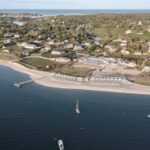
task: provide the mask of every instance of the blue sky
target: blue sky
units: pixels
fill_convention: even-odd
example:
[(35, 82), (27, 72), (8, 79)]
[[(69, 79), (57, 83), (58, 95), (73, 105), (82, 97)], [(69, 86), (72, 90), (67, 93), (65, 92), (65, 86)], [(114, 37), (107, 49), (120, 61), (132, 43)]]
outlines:
[(150, 0), (0, 0), (0, 9), (41, 9), (39, 8), (44, 9), (150, 9)]

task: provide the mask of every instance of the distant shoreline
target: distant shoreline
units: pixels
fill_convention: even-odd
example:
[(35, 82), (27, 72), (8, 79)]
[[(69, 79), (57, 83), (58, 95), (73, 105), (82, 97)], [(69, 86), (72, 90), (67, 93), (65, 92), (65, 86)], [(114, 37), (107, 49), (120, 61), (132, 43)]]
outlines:
[[(17, 63), (5, 61), (4, 60), (0, 60), (0, 65), (12, 68), (14, 70), (19, 72), (24, 73), (30, 76), (31, 79), (35, 80), (35, 81), (35, 83), (48, 87), (58, 88), (67, 89), (87, 90), (90, 91), (109, 92), (120, 93), (135, 94), (146, 95), (150, 95), (150, 88), (149, 86), (145, 86), (136, 84), (129, 85), (126, 87), (111, 87), (95, 86), (85, 85), (87, 86), (80, 84), (81, 85), (71, 84), (69, 83), (57, 82), (50, 80), (50, 73), (42, 71), (35, 70), (27, 68)], [(39, 80), (36, 80), (37, 79), (42, 77), (46, 77)]]
[(150, 13), (150, 9), (0, 9), (0, 13), (23, 13), (36, 14), (44, 16), (58, 16), (62, 15), (66, 16), (75, 15), (90, 15), (107, 14), (148, 14)]

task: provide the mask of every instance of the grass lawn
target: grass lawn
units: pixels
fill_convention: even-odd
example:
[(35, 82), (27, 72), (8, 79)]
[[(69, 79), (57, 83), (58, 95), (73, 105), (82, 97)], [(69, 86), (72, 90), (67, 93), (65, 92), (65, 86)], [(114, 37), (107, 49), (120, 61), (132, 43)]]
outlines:
[(143, 73), (137, 76), (131, 76), (128, 78), (134, 81), (134, 82), (140, 84), (150, 86), (150, 73)]
[[(93, 71), (92, 69), (85, 68), (83, 67), (82, 69), (80, 68), (73, 67), (72, 64), (65, 64), (59, 63), (44, 59), (40, 58), (28, 58), (21, 61), (21, 62), (25, 64), (30, 65), (37, 68), (38, 69), (44, 71), (54, 72), (63, 74), (77, 77), (84, 77), (91, 76), (91, 75)], [(49, 66), (49, 68), (46, 68), (46, 66)]]
[(122, 29), (118, 28), (96, 28), (94, 31), (95, 34), (100, 37), (108, 37), (106, 36), (110, 37), (111, 35), (112, 38), (116, 38), (120, 35), (122, 35), (122, 33), (126, 32)]
[(83, 67), (82, 69), (80, 68), (78, 68), (68, 65), (64, 67), (57, 71), (60, 73), (65, 74), (70, 76), (81, 77), (87, 77), (92, 75), (93, 71), (92, 69), (87, 68)]

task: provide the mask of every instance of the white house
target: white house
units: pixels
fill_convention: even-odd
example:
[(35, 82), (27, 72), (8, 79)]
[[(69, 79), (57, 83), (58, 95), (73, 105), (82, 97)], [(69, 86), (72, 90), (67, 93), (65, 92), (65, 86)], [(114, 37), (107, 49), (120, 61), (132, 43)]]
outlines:
[(20, 35), (18, 34), (14, 34), (14, 38), (20, 38)]
[(128, 30), (124, 32), (126, 33), (124, 34), (131, 34), (132, 32), (132, 30)]
[(47, 43), (50, 45), (55, 45), (55, 42), (52, 40)]
[(4, 54), (5, 53), (8, 53), (9, 55), (10, 51), (9, 49), (3, 49)]
[(109, 52), (116, 52), (117, 50), (117, 49), (111, 46), (107, 46), (109, 45), (105, 46), (105, 48), (107, 48)]
[(55, 19), (53, 19), (52, 18), (51, 23), (54, 23), (55, 21)]
[(127, 50), (125, 49), (124, 48), (123, 50), (122, 48), (121, 53), (127, 55), (131, 53)]
[(146, 30), (148, 31), (149, 32), (150, 32), (150, 28)]
[(144, 35), (142, 34), (144, 33), (141, 32), (137, 33), (137, 35)]
[(148, 42), (148, 53), (150, 53), (150, 42)]
[(142, 21), (139, 21), (138, 24), (140, 26), (142, 26)]
[(150, 67), (147, 66), (143, 68), (142, 71), (143, 72), (150, 72)]
[(4, 36), (4, 37), (8, 37), (6, 38), (11, 37), (13, 36), (13, 33), (7, 32), (9, 33), (5, 33)]
[(92, 46), (91, 45), (91, 43), (90, 42), (86, 42), (82, 44), (85, 46), (88, 47)]
[(130, 62), (129, 64), (128, 62), (128, 67), (135, 68), (137, 66), (136, 63), (132, 62)]
[(43, 42), (40, 40), (35, 40), (34, 43), (37, 44), (41, 44)]
[(51, 53), (53, 55), (60, 55), (64, 54), (64, 51), (52, 50)]
[(10, 39), (6, 39), (5, 41), (4, 39), (4, 44), (10, 44), (11, 42), (11, 40)]
[(124, 42), (120, 43), (120, 46), (123, 47), (127, 47), (127, 42)]
[(70, 44), (65, 45), (64, 47), (70, 49), (72, 49), (74, 45), (70, 43)]
[(132, 54), (137, 55), (142, 55), (142, 52), (138, 51), (136, 51)]
[(37, 46), (33, 44), (29, 44), (25, 42), (21, 43), (18, 43), (17, 45), (24, 48), (34, 50), (39, 48), (41, 47), (37, 47)]
[(83, 47), (80, 45), (75, 45), (73, 49), (73, 50), (77, 51), (75, 50), (83, 50)]
[(43, 48), (39, 51), (42, 53), (43, 53), (47, 52), (51, 50), (51, 47), (47, 46)]

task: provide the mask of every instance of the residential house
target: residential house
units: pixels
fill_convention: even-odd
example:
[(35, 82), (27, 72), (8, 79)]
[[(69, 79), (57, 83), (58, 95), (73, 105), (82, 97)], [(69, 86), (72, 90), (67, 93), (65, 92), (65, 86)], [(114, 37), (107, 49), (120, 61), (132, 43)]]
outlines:
[(150, 53), (150, 42), (148, 42), (148, 53)]
[(138, 24), (140, 26), (142, 26), (142, 21), (139, 21)]
[(47, 43), (50, 45), (55, 45), (55, 42), (52, 40)]
[(74, 45), (70, 43), (70, 44), (65, 45), (64, 48), (72, 49), (74, 46)]
[(107, 46), (104, 47), (107, 49), (108, 49), (108, 51), (112, 53), (112, 52), (116, 52), (117, 50), (115, 47), (107, 45)]
[(51, 47), (47, 46), (43, 48), (40, 50), (41, 53), (45, 53), (51, 51)]
[(150, 67), (146, 66), (142, 69), (142, 72), (150, 72)]
[(132, 32), (132, 30), (128, 30), (124, 32), (126, 33), (124, 34), (131, 34)]
[(75, 45), (73, 49), (75, 51), (83, 50), (83, 49), (82, 45), (78, 44), (79, 45)]
[(136, 63), (132, 62), (130, 62), (126, 65), (129, 67), (133, 68), (137, 67)]
[(29, 44), (25, 42), (21, 43), (18, 43), (17, 45), (26, 49), (30, 49), (33, 50), (39, 49), (41, 47), (37, 47), (37, 46), (33, 44)]
[(60, 55), (64, 54), (66, 52), (59, 50), (52, 50), (51, 53), (53, 55), (59, 56)]
[(82, 44), (83, 46), (87, 47), (91, 47), (91, 43), (90, 42), (86, 42)]
[(4, 37), (8, 38), (13, 36), (13, 33), (8, 32), (4, 34)]
[(127, 55), (131, 53), (127, 50), (125, 49), (122, 49), (121, 52), (122, 54)]
[(9, 55), (10, 51), (9, 49), (4, 49), (2, 50), (4, 53), (8, 53)]
[(142, 52), (138, 51), (136, 51), (132, 54), (136, 55), (140, 55), (138, 56), (142, 55)]
[(18, 39), (19, 37), (20, 39), (20, 35), (18, 34), (14, 34), (14, 38)]

